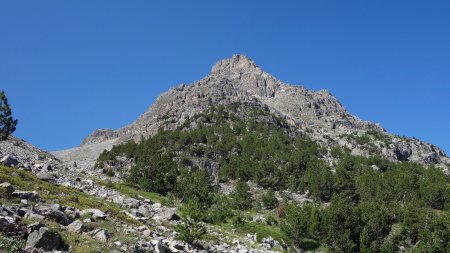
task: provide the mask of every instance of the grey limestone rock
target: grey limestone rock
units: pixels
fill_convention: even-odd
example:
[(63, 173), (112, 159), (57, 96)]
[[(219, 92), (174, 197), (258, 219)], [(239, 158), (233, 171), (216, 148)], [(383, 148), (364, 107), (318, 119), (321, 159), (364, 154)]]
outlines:
[(58, 250), (63, 248), (64, 244), (62, 240), (60, 235), (56, 233), (51, 231), (47, 228), (46, 227), (42, 227), (38, 230), (33, 231), (29, 236), (28, 236), (26, 244), (27, 247), (36, 248), (40, 248), (44, 250), (49, 251)]
[(94, 238), (100, 240), (102, 242), (107, 242), (110, 237), (109, 231), (101, 229), (96, 229), (98, 230), (95, 230), (91, 233), (93, 237)]
[(38, 200), (39, 198), (39, 194), (35, 191), (14, 191), (12, 194), (12, 196), (20, 199), (34, 200)]
[(0, 160), (1, 163), (7, 166), (16, 166), (20, 163), (19, 162), (15, 156), (9, 154), (7, 155)]
[(68, 231), (74, 232), (76, 233), (80, 233), (85, 232), (86, 228), (82, 221), (78, 220), (76, 220), (70, 224), (66, 227)]
[(55, 181), (55, 179), (56, 179), (54, 175), (46, 172), (40, 172), (35, 175), (40, 179), (44, 181), (51, 182)]
[(0, 184), (0, 197), (2, 192), (6, 193), (10, 195), (14, 192), (14, 188), (9, 182), (5, 182)]
[(81, 217), (82, 216), (86, 214), (91, 214), (93, 219), (95, 220), (98, 219), (105, 219), (107, 216), (104, 212), (98, 209), (86, 209), (80, 212)]
[(5, 216), (0, 216), (0, 232), (4, 233), (5, 234), (14, 234), (18, 232), (19, 230), (19, 226), (15, 219), (11, 217)]

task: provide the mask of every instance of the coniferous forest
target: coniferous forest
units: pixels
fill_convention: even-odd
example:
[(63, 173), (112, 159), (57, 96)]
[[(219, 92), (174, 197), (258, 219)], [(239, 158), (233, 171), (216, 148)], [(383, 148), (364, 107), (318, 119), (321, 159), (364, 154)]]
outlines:
[[(161, 129), (151, 138), (137, 142), (131, 141), (104, 152), (99, 157), (96, 166), (108, 170), (105, 163), (119, 156), (135, 159), (136, 163), (129, 171), (108, 171), (120, 176), (129, 184), (146, 191), (159, 193), (176, 199), (183, 204), (183, 213), (195, 222), (227, 225), (246, 226), (246, 218), (242, 211), (264, 211), (270, 213), (267, 224), (296, 248), (310, 250), (323, 247), (332, 252), (396, 252), (400, 249), (409, 249), (413, 252), (450, 252), (450, 246), (450, 180), (440, 169), (407, 162), (393, 162), (375, 155), (370, 157), (354, 156), (348, 149), (337, 146), (327, 150), (309, 138), (307, 132), (296, 132), (283, 120), (258, 107), (245, 108), (237, 104), (230, 106), (211, 106), (208, 112), (185, 119), (184, 124), (175, 129)], [(306, 194), (312, 201), (300, 204), (287, 198), (286, 191)], [(266, 193), (256, 199), (252, 194), (247, 182), (254, 183)], [(234, 183), (234, 190), (229, 194), (221, 194), (220, 184)], [(323, 159), (327, 154), (333, 158), (331, 164)]]

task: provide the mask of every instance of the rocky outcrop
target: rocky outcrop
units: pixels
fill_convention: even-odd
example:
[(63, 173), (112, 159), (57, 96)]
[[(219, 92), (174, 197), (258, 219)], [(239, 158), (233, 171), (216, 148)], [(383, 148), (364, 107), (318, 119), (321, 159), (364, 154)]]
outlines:
[(0, 160), (1, 163), (7, 166), (13, 167), (18, 165), (19, 163), (19, 161), (12, 155), (9, 154), (7, 155)]
[(109, 140), (115, 139), (119, 137), (118, 133), (114, 131), (111, 129), (100, 129), (96, 130), (90, 135), (82, 141), (81, 145), (83, 145), (95, 143), (100, 143)]
[(42, 227), (38, 230), (33, 231), (29, 236), (28, 236), (26, 244), (27, 248), (37, 248), (42, 249), (46, 251), (50, 251), (63, 249), (64, 245), (64, 244), (60, 235), (56, 233), (51, 231), (46, 227)]

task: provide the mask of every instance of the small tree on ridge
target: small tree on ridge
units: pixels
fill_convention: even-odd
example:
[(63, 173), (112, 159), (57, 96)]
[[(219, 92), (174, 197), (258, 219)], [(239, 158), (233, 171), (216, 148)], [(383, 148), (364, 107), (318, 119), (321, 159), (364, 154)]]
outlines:
[(8, 136), (16, 130), (16, 126), (18, 122), (18, 120), (17, 119), (13, 119), (10, 106), (9, 105), (4, 91), (1, 91), (0, 94), (0, 141), (5, 140), (9, 137)]

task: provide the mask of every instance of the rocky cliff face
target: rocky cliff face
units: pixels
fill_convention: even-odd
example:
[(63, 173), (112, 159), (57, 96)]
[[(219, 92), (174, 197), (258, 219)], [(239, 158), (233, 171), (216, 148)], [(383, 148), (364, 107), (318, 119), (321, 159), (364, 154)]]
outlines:
[[(345, 146), (351, 149), (354, 154), (363, 155), (379, 154), (394, 160), (413, 161), (428, 164), (435, 164), (446, 169), (450, 161), (443, 151), (432, 145), (413, 139), (400, 138), (389, 134), (378, 124), (362, 120), (350, 114), (336, 98), (329, 92), (325, 90), (314, 92), (300, 86), (286, 84), (267, 73), (257, 66), (255, 62), (243, 55), (235, 55), (231, 58), (222, 60), (214, 65), (209, 75), (189, 85), (181, 84), (165, 93), (161, 94), (153, 105), (133, 123), (115, 131), (109, 130), (98, 130), (84, 140), (79, 147), (73, 150), (54, 153), (63, 160), (67, 160), (74, 153), (89, 153), (84, 159), (88, 161), (95, 160), (102, 150), (96, 149), (92, 151), (92, 146), (100, 146), (107, 149), (113, 145), (127, 141), (131, 139), (137, 140), (151, 136), (161, 127), (172, 129), (184, 123), (187, 118), (205, 110), (212, 104), (223, 104), (242, 103), (259, 104), (278, 116), (283, 118), (300, 132), (304, 132), (326, 147), (330, 148), (335, 145)], [(83, 152), (88, 148), (91, 152)]]

